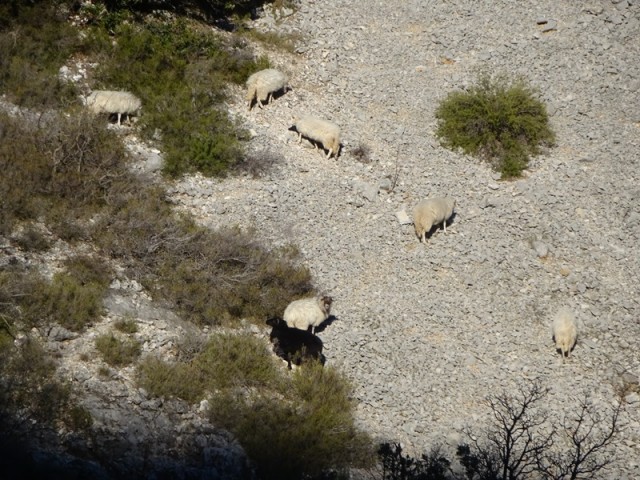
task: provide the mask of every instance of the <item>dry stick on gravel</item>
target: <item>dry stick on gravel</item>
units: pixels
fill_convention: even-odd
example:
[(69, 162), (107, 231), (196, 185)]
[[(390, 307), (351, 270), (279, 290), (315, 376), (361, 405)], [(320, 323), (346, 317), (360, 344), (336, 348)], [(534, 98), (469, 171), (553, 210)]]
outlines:
[(398, 145), (396, 156), (395, 168), (395, 172), (391, 188), (390, 187), (389, 193), (392, 193), (396, 187), (399, 176), (399, 154), (402, 143), (402, 138), (404, 133), (404, 129), (403, 128), (401, 135)]

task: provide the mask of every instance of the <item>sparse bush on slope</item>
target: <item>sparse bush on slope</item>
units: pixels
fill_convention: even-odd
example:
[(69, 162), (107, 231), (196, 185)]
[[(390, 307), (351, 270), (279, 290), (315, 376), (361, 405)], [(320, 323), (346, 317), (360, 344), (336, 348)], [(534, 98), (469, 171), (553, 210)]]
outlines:
[(549, 125), (548, 116), (544, 104), (536, 98), (536, 92), (521, 79), (511, 82), (505, 77), (484, 75), (480, 78), (477, 84), (466, 91), (451, 92), (434, 112), (439, 124), (436, 133), (445, 146), (451, 148), (460, 148), (466, 153), (481, 157), (487, 161), (505, 178), (518, 177), (527, 166), (530, 156), (539, 154), (542, 146), (548, 146), (554, 143), (555, 136)]

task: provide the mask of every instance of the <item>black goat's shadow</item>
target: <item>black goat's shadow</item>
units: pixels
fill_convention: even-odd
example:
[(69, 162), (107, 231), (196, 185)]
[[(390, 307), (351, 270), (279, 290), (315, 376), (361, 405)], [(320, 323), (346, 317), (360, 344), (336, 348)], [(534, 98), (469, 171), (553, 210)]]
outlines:
[(330, 315), (329, 317), (314, 329), (314, 333), (317, 334), (317, 333), (321, 333), (330, 325), (335, 321), (339, 319), (335, 315)]

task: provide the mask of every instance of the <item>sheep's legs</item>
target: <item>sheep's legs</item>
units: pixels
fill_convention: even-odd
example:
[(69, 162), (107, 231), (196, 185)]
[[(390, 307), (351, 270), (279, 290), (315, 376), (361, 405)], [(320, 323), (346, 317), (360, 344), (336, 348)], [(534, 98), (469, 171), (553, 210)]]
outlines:
[(121, 113), (117, 113), (117, 122), (118, 126), (121, 126)]
[(446, 230), (446, 225), (447, 221), (446, 219), (443, 223), (443, 228), (445, 235), (447, 231)]
[(302, 134), (300, 133), (298, 133), (298, 142), (300, 145), (302, 138)]

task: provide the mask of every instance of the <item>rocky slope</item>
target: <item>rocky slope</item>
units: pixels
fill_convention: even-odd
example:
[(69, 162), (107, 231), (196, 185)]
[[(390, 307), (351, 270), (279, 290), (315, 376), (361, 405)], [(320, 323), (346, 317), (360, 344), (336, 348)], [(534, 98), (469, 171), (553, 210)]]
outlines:
[[(617, 462), (610, 478), (640, 478), (640, 397), (637, 393), (640, 372), (639, 261), (637, 246), (640, 239), (639, 135), (640, 125), (640, 2), (630, 0), (594, 1), (481, 2), (418, 0), (399, 2), (324, 1), (303, 1), (298, 12), (275, 19), (269, 14), (255, 21), (257, 28), (304, 35), (296, 55), (272, 55), (272, 63), (289, 74), (293, 90), (263, 109), (248, 111), (240, 89), (229, 107), (255, 133), (250, 148), (259, 154), (281, 156), (280, 166), (262, 178), (239, 177), (219, 181), (189, 176), (171, 187), (172, 200), (210, 227), (231, 223), (254, 228), (269, 243), (299, 245), (320, 289), (334, 297), (334, 312), (338, 319), (321, 333), (329, 363), (342, 369), (355, 384), (359, 424), (380, 438), (402, 441), (410, 452), (419, 453), (438, 443), (454, 447), (466, 425), (479, 429), (487, 419), (486, 395), (517, 390), (523, 379), (540, 377), (551, 390), (546, 405), (558, 415), (568, 411), (586, 391), (601, 408), (621, 397), (626, 407), (614, 454)], [(485, 164), (440, 147), (435, 137), (434, 109), (449, 92), (472, 84), (481, 70), (524, 76), (540, 93), (550, 112), (558, 146), (534, 159), (524, 179), (503, 183)], [(418, 243), (411, 226), (399, 223), (396, 212), (409, 211), (422, 198), (446, 194), (457, 198), (457, 213), (447, 235), (438, 230), (424, 246)], [(312, 113), (342, 125), (345, 145), (338, 160), (327, 159), (287, 131), (294, 114)], [(563, 363), (551, 340), (550, 317), (562, 304), (574, 309), (581, 324), (579, 342), (570, 360)], [(353, 152), (361, 145), (371, 148), (371, 162), (363, 163)]]
[[(169, 186), (171, 201), (210, 227), (233, 224), (255, 229), (268, 244), (298, 244), (319, 288), (334, 298), (335, 321), (320, 333), (328, 361), (352, 379), (358, 403), (358, 423), (381, 440), (401, 441), (409, 453), (417, 454), (441, 443), (450, 457), (467, 426), (478, 432), (489, 418), (486, 395), (518, 391), (524, 379), (540, 378), (551, 391), (545, 402), (554, 416), (562, 417), (586, 392), (601, 410), (621, 398), (625, 406), (609, 479), (640, 479), (640, 344), (638, 243), (640, 239), (639, 135), (640, 125), (640, 2), (635, 0), (539, 1), (534, 2), (439, 0), (408, 0), (401, 2), (356, 2), (345, 0), (302, 1), (297, 11), (267, 12), (254, 22), (257, 29), (303, 35), (296, 54), (269, 52), (273, 65), (289, 74), (293, 89), (263, 109), (247, 110), (242, 89), (236, 89), (228, 108), (255, 134), (248, 147), (257, 157), (281, 158), (276, 168), (260, 178), (245, 176), (216, 180), (191, 175)], [(195, 478), (237, 478), (248, 473), (242, 449), (226, 434), (212, 428), (198, 410), (180, 401), (161, 402), (134, 386), (132, 367), (100, 374), (102, 363), (85, 360), (94, 356), (93, 340), (119, 319), (136, 319), (144, 352), (171, 356), (180, 337), (193, 328), (152, 303), (141, 286), (121, 275), (111, 286), (105, 320), (81, 336), (57, 328), (46, 333), (49, 346), (59, 354), (62, 374), (84, 393), (98, 430), (109, 432), (103, 439), (121, 460), (119, 472), (180, 473)], [(434, 136), (436, 107), (449, 92), (472, 84), (481, 70), (525, 76), (542, 94), (557, 134), (557, 147), (534, 159), (524, 179), (503, 183), (485, 164), (442, 148)], [(399, 221), (397, 212), (408, 212), (421, 198), (447, 194), (457, 199), (457, 213), (446, 235), (438, 230), (425, 245), (417, 243), (412, 226)], [(294, 114), (315, 114), (337, 122), (344, 132), (342, 156), (329, 160), (288, 131)], [(580, 322), (580, 339), (571, 359), (563, 363), (551, 340), (550, 317), (563, 304), (573, 309)], [(161, 164), (161, 152), (146, 147), (132, 137), (128, 139), (141, 171), (156, 171)], [(145, 444), (153, 444), (157, 451), (147, 459), (136, 457)], [(59, 241), (48, 257), (72, 255)], [(184, 464), (175, 463), (180, 451), (198, 453)], [(355, 155), (361, 145), (370, 148), (369, 162)], [(24, 260), (49, 268), (45, 257)], [(74, 451), (90, 453), (92, 445), (77, 444)], [(267, 338), (267, 329), (246, 327)], [(108, 476), (96, 467), (93, 477)]]

